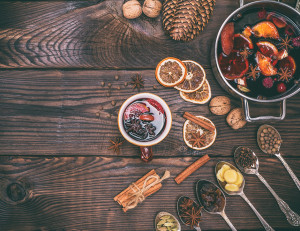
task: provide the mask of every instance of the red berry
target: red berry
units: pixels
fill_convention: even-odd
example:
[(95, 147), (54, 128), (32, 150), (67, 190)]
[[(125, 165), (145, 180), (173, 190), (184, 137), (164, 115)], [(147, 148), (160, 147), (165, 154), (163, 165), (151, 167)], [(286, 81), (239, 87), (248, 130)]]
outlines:
[(282, 93), (286, 91), (286, 85), (282, 82), (278, 84), (277, 87), (277, 91), (278, 93)]
[(267, 77), (263, 79), (262, 83), (265, 88), (271, 88), (273, 85), (273, 79), (271, 77)]

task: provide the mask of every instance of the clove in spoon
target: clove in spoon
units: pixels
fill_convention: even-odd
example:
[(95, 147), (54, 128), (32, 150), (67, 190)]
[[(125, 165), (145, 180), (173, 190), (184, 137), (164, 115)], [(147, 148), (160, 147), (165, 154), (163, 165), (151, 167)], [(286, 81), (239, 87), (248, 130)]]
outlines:
[[(225, 212), (226, 200), (226, 198), (224, 194), (220, 188), (213, 183), (209, 181), (205, 180), (199, 180), (196, 185), (196, 192), (198, 201), (200, 202), (203, 207), (205, 211), (211, 214), (218, 214), (222, 216), (222, 217), (233, 231), (236, 231), (236, 229), (227, 216)], [(219, 195), (217, 195), (221, 198), (214, 198), (216, 199), (214, 202), (214, 206), (208, 204), (207, 200), (205, 200), (206, 196), (205, 192), (212, 191), (212, 190), (219, 193)], [(207, 198), (211, 200), (211, 197)]]
[[(299, 180), (294, 173), (282, 156), (280, 152), (280, 149), (281, 143), (279, 144), (277, 144), (275, 153), (270, 153), (273, 154), (281, 161), (283, 165), (286, 169), (295, 183), (299, 191), (300, 189), (300, 182)], [(262, 133), (264, 129), (268, 129), (269, 128), (273, 130), (277, 136), (280, 141), (281, 139), (279, 132), (273, 127), (265, 124), (260, 126), (257, 133), (257, 141), (258, 145), (263, 152), (269, 154), (266, 149), (262, 148), (262, 145), (260, 140), (261, 134)]]
[[(252, 204), (246, 196), (243, 191), (245, 184), (245, 180), (243, 177), (243, 181), (238, 191), (229, 191), (225, 189), (225, 185), (224, 182), (220, 182), (218, 178), (217, 179), (217, 180), (220, 186), (226, 194), (231, 195), (238, 195), (242, 197), (248, 204), (254, 212), (258, 218), (265, 229), (265, 230), (270, 231), (274, 231), (274, 230), (264, 219)], [(222, 167), (225, 164), (229, 166), (230, 166), (230, 168), (235, 170), (235, 171), (239, 172), (239, 171), (236, 167), (229, 163), (224, 161), (219, 161), (221, 162), (218, 162), (215, 168), (215, 174), (217, 175), (218, 172)]]
[[(182, 223), (183, 223), (187, 226), (191, 227), (198, 231), (201, 231), (200, 225), (200, 218), (202, 215), (201, 211), (201, 207), (193, 200), (190, 198), (186, 196), (182, 196), (178, 199), (177, 204), (177, 212), (180, 219)], [(188, 222), (186, 218), (185, 213), (186, 212), (184, 207), (181, 206), (184, 204), (185, 204), (186, 208), (194, 208), (194, 217), (191, 216), (188, 218), (193, 219), (195, 219), (195, 221), (199, 220), (199, 222), (196, 224), (192, 226)], [(190, 203), (185, 203), (187, 202), (192, 202)], [(197, 216), (197, 213), (201, 213), (199, 214)]]
[[(259, 162), (257, 157), (254, 152), (250, 149), (245, 147), (239, 147), (235, 150), (234, 155), (234, 159), (236, 164), (240, 170), (246, 174), (253, 174), (257, 176), (262, 181), (272, 194), (276, 200), (281, 210), (285, 215), (289, 223), (294, 226), (299, 226), (300, 224), (300, 217), (298, 214), (291, 210), (287, 203), (280, 198), (267, 182), (259, 173), (258, 168), (259, 170)], [(242, 150), (252, 155), (251, 159), (254, 161), (250, 167), (245, 167), (241, 166), (240, 161), (241, 152)]]

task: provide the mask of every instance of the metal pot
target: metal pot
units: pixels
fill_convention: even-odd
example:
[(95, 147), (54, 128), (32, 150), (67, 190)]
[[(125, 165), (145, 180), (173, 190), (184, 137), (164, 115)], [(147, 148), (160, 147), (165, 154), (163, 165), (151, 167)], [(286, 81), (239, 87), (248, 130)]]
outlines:
[[(232, 95), (236, 97), (240, 97), (242, 100), (244, 111), (245, 117), (248, 122), (258, 121), (265, 120), (284, 120), (286, 113), (286, 99), (296, 94), (300, 91), (300, 87), (298, 83), (285, 93), (278, 97), (274, 97), (261, 99), (250, 97), (234, 88), (226, 79), (223, 75), (221, 71), (217, 60), (218, 54), (218, 46), (221, 35), (221, 32), (226, 24), (239, 14), (242, 14), (247, 11), (254, 9), (260, 9), (264, 8), (268, 10), (273, 10), (287, 16), (296, 24), (299, 31), (300, 23), (300, 13), (293, 8), (285, 4), (280, 2), (276, 2), (268, 0), (258, 1), (243, 5), (243, 0), (240, 0), (240, 8), (239, 8), (229, 15), (222, 25), (217, 35), (216, 39), (212, 48), (211, 61), (213, 71), (216, 78), (220, 85), (228, 92)], [(248, 100), (253, 102), (260, 103), (265, 103), (280, 102), (280, 116), (261, 116), (254, 118), (250, 116)]]

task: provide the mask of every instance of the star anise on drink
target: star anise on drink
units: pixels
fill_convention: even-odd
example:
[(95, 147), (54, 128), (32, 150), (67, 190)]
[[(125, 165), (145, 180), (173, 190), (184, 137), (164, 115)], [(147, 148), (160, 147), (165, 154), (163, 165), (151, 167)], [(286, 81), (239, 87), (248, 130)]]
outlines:
[(279, 80), (288, 82), (292, 77), (292, 72), (287, 68), (280, 68), (279, 73), (278, 73), (280, 77), (279, 76)]
[(148, 135), (155, 135), (155, 132), (154, 132), (156, 129), (156, 127), (151, 124), (153, 123), (150, 123), (146, 125), (145, 126), (146, 131), (150, 134)]
[(250, 66), (250, 69), (248, 73), (246, 74), (247, 78), (253, 78), (253, 80), (256, 80), (257, 77), (260, 72), (261, 71), (257, 70), (257, 66), (253, 67), (252, 63)]
[(126, 131), (127, 133), (132, 132), (139, 134), (141, 134), (143, 129), (142, 130), (142, 126), (139, 119), (129, 119), (131, 120), (125, 123), (125, 124), (127, 128)]
[(140, 92), (140, 89), (143, 88), (144, 88), (144, 81), (141, 75), (137, 74), (133, 76), (132, 77), (131, 79), (133, 80), (130, 82), (133, 86), (133, 89), (137, 88), (138, 92)]
[(291, 49), (294, 47), (290, 44), (292, 41), (292, 39), (287, 36), (283, 39), (283, 38), (281, 39), (280, 48), (282, 48), (288, 50), (289, 48)]
[(250, 49), (244, 48), (240, 53), (241, 56), (245, 59), (247, 59), (250, 54), (251, 56), (252, 52), (253, 51), (248, 50)]
[(182, 217), (187, 225), (188, 225), (192, 228), (196, 226), (197, 227), (198, 227), (200, 222), (201, 222), (201, 207), (199, 208), (192, 207), (189, 211), (186, 211), (183, 215), (182, 213)]
[(206, 141), (205, 133), (204, 132), (201, 136), (200, 133), (201, 132), (196, 132), (198, 133), (194, 133), (190, 134), (192, 135), (192, 138), (189, 140), (194, 143), (192, 145), (193, 147), (197, 147), (199, 148), (204, 146), (204, 142)]
[(193, 203), (193, 202), (192, 200), (188, 198), (184, 198), (180, 204), (179, 206), (181, 207), (183, 213), (184, 212), (187, 210), (191, 207), (192, 207)]
[(119, 154), (120, 152), (120, 147), (124, 142), (125, 140), (121, 137), (116, 137), (115, 140), (111, 140), (109, 141), (113, 144), (108, 148), (108, 150), (113, 149), (114, 153)]

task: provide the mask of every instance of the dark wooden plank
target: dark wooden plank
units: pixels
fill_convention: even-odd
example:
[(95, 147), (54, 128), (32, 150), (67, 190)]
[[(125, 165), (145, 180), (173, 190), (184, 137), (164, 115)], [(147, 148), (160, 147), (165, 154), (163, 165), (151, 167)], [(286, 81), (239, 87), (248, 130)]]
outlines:
[(156, 19), (149, 19), (145, 16), (135, 20), (127, 20), (122, 15), (122, 8), (123, 0), (108, 0), (97, 3), (93, 2), (86, 3), (73, 1), (52, 1), (39, 3), (35, 1), (9, 3), (11, 2), (0, 2), (0, 67), (9, 68), (29, 67), (38, 68), (52, 67), (59, 68), (87, 67), (108, 68), (154, 68), (159, 60), (168, 56), (173, 56), (183, 59), (191, 59), (202, 62), (206, 67), (211, 64), (207, 57), (213, 39), (223, 21), (238, 5), (238, 1), (225, 0), (217, 3), (212, 19), (200, 36), (192, 42), (184, 43), (173, 41), (163, 31), (160, 17)]
[[(0, 155), (116, 155), (107, 149), (110, 144), (108, 139), (120, 135), (117, 124), (117, 116), (119, 108), (124, 100), (138, 91), (132, 90), (131, 85), (125, 86), (124, 84), (130, 81), (132, 75), (139, 73), (145, 78), (145, 87), (141, 92), (151, 92), (160, 96), (168, 103), (173, 114), (173, 125), (170, 133), (166, 139), (158, 145), (154, 146), (154, 153), (158, 156), (171, 156), (194, 155), (205, 153), (218, 156), (230, 156), (234, 145), (246, 145), (254, 149), (257, 153), (261, 154), (257, 147), (255, 137), (259, 123), (248, 124), (244, 129), (233, 131), (226, 123), (225, 116), (215, 116), (210, 113), (207, 105), (198, 105), (183, 101), (176, 90), (162, 87), (156, 82), (153, 70), (143, 71), (98, 71), (0, 71)], [(216, 125), (218, 132), (215, 144), (207, 150), (199, 152), (187, 149), (182, 138), (182, 127), (185, 120), (181, 117), (185, 110), (198, 115), (208, 116)], [(282, 135), (283, 140), (282, 151), (289, 156), (298, 156), (300, 147), (299, 141), (300, 137), (299, 130), (300, 123), (299, 94), (288, 100), (288, 107), (287, 118), (282, 122), (277, 123), (276, 126)], [(213, 96), (220, 95), (227, 95), (216, 82), (210, 70), (206, 69), (207, 77), (211, 84)], [(139, 152), (138, 148), (129, 143), (124, 143), (121, 152), (121, 156), (129, 156), (138, 158)], [(271, 113), (278, 114), (279, 106), (275, 103), (268, 111), (266, 106), (252, 106), (252, 113), (266, 114)], [(240, 106), (240, 99), (232, 99), (234, 107)], [(159, 90), (153, 90), (153, 85), (157, 86)], [(114, 79), (115, 74), (119, 76), (119, 80)], [(115, 106), (111, 105), (112, 100), (116, 102)], [(101, 116), (96, 116), (98, 111)], [(108, 83), (112, 84), (109, 89)], [(104, 82), (105, 86), (100, 85)]]
[[(0, 224), (1, 230), (103, 230), (153, 230), (153, 221), (157, 212), (164, 210), (176, 214), (175, 207), (176, 199), (181, 195), (187, 195), (196, 199), (193, 187), (198, 179), (207, 179), (216, 182), (213, 173), (215, 164), (221, 160), (231, 161), (231, 159), (214, 158), (187, 179), (180, 185), (176, 184), (173, 178), (188, 165), (197, 158), (175, 158), (156, 159), (150, 164), (141, 164), (140, 160), (128, 158), (74, 157), (34, 158), (0, 157)], [(113, 201), (113, 197), (134, 181), (148, 172), (154, 167), (161, 176), (165, 169), (169, 169), (173, 177), (163, 182), (163, 187), (160, 191), (148, 198), (134, 210), (129, 211), (125, 214), (117, 203)], [(292, 230), (295, 228), (289, 225), (273, 198), (264, 185), (260, 182), (256, 176), (245, 176), (246, 182), (245, 193), (265, 219), (277, 230)], [(296, 212), (300, 213), (299, 192), (282, 165), (277, 164), (277, 160), (261, 158), (261, 173), (275, 190)], [(239, 197), (228, 197), (226, 213), (238, 230), (245, 229), (263, 229), (259, 221), (245, 202)], [(210, 215), (204, 212), (201, 226), (205, 230), (222, 230), (229, 228), (219, 215)], [(28, 194), (22, 201), (11, 201), (6, 192), (7, 186), (13, 183), (20, 184)], [(291, 159), (290, 163), (296, 174), (300, 176), (299, 159)], [(21, 199), (21, 193), (15, 194), (17, 187), (12, 187), (13, 195), (20, 195), (10, 198)], [(187, 231), (187, 226), (182, 228)]]

